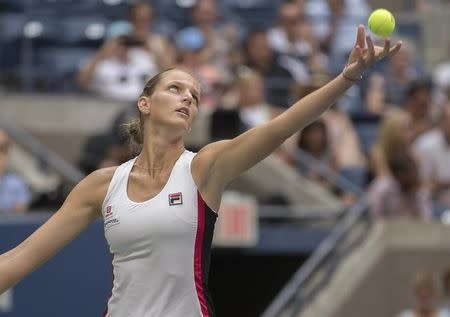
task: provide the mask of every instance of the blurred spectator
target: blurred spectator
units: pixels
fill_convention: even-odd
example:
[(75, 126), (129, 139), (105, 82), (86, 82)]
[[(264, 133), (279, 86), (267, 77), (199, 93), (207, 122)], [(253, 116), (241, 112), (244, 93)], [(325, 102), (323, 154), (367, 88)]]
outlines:
[(408, 113), (398, 108), (394, 108), (389, 110), (385, 115), (382, 122), (377, 140), (371, 149), (370, 158), (371, 169), (375, 177), (390, 175), (390, 172), (388, 166), (388, 162), (396, 153), (403, 152), (411, 152), (412, 133), (411, 120)]
[(388, 165), (391, 175), (380, 176), (375, 179), (371, 185), (368, 192), (368, 197), (371, 213), (377, 218), (385, 218), (408, 217), (424, 220), (431, 219), (431, 204), (429, 192), (424, 184), (420, 180), (417, 163), (411, 154), (407, 152), (398, 152), (388, 160)]
[(293, 2), (284, 2), (281, 6), (278, 13), (278, 25), (272, 28), (268, 32), (268, 40), (271, 47), (275, 52), (282, 54), (287, 54), (301, 59), (304, 61), (312, 55), (314, 49), (311, 45), (311, 43), (302, 39), (301, 25), (306, 23), (302, 19), (300, 6)]
[(447, 52), (447, 60), (443, 61), (435, 66), (433, 73), (433, 82), (436, 84), (437, 88), (436, 94), (437, 102), (440, 103), (450, 99), (450, 43), (449, 41)]
[(404, 311), (397, 316), (400, 317), (449, 317), (449, 314), (445, 310), (439, 309), (437, 304), (438, 298), (438, 288), (436, 284), (435, 278), (430, 274), (421, 273), (417, 275), (414, 281), (413, 288), (413, 294), (415, 303), (413, 308)]
[(249, 32), (246, 40), (244, 49), (247, 66), (256, 71), (263, 77), (266, 91), (265, 90), (266, 99), (270, 104), (282, 107), (289, 107), (292, 102), (292, 91), (295, 83), (304, 84), (309, 81), (309, 72), (305, 65), (293, 58), (286, 55), (277, 55), (270, 47), (267, 37), (267, 31), (259, 30)]
[(438, 125), (436, 128), (420, 137), (415, 143), (414, 147), (421, 161), (421, 168), (424, 179), (430, 184), (433, 198), (439, 202), (450, 207), (450, 100), (444, 108)]
[(26, 212), (31, 201), (31, 194), (27, 186), (20, 176), (8, 170), (9, 153), (11, 145), (11, 142), (9, 136), (6, 131), (0, 128), (0, 214), (7, 214), (22, 213)]
[(336, 155), (336, 164), (339, 169), (356, 168), (366, 168), (366, 160), (360, 146), (359, 139), (352, 122), (347, 114), (339, 109), (336, 103), (328, 111), (324, 113), (323, 118), (328, 127), (330, 136), (330, 141)]
[(330, 56), (329, 71), (333, 74), (339, 73), (346, 64), (348, 54), (354, 46), (354, 29), (355, 25), (366, 23), (368, 14), (370, 9), (365, 0), (310, 0), (306, 2), (305, 10), (305, 14), (314, 26), (315, 33), (321, 43), (322, 49)]
[[(429, 14), (432, 10), (433, 6), (439, 5), (441, 4), (441, 0), (415, 0), (415, 7), (415, 11), (419, 14)], [(414, 2), (414, 1), (410, 1), (413, 2)]]
[(216, 0), (196, 0), (192, 9), (191, 20), (193, 25), (201, 31), (205, 39), (205, 46), (202, 52), (206, 62), (214, 64), (217, 67), (223, 72), (228, 72), (228, 66), (226, 63), (227, 58), (226, 57), (231, 48), (237, 45), (238, 39), (238, 30), (236, 26), (229, 22), (224, 25), (219, 25), (218, 20), (219, 14)]
[[(339, 105), (340, 101), (329, 108), (322, 116), (327, 128), (331, 145), (336, 156), (336, 165), (338, 169), (366, 168), (367, 164), (366, 159), (362, 151), (356, 131), (348, 114), (340, 109)], [(306, 85), (300, 85), (296, 87), (295, 92), (296, 97), (300, 99), (320, 88), (330, 80), (330, 76), (317, 73), (311, 76), (311, 82)]]
[(202, 92), (201, 108), (213, 109), (219, 106), (221, 102), (222, 89), (226, 79), (222, 75), (218, 68), (206, 60), (203, 51), (205, 49), (206, 39), (201, 31), (195, 27), (188, 27), (179, 31), (175, 37), (175, 42), (178, 52), (178, 67), (186, 70), (194, 76), (200, 83)]
[(124, 125), (139, 117), (139, 113), (135, 102), (120, 111), (113, 120), (110, 130), (97, 134), (89, 136), (86, 140), (81, 154), (81, 158), (79, 164), (80, 169), (86, 174), (88, 174), (99, 168), (119, 165), (125, 162), (131, 158), (134, 150), (130, 144), (127, 134), (124, 131)]
[[(319, 119), (304, 128), (300, 133), (297, 145), (299, 149), (308, 154), (319, 162), (327, 167), (332, 171), (336, 171), (336, 158), (332, 149), (326, 124), (322, 119)], [(304, 164), (302, 160), (300, 160), (299, 170), (303, 176), (329, 189), (332, 189), (332, 184), (315, 169), (311, 168), (311, 164)], [(300, 151), (299, 156), (303, 155)]]
[(409, 113), (411, 120), (412, 137), (415, 139), (432, 128), (431, 111), (432, 111), (431, 107), (432, 87), (430, 81), (416, 80), (409, 84), (406, 90), (403, 104), (403, 108)]
[(267, 102), (264, 95), (264, 83), (262, 77), (257, 73), (251, 70), (243, 70), (238, 79), (238, 98), (237, 107), (241, 120), (249, 129), (267, 122), (282, 112), (282, 109), (274, 107)]
[(93, 57), (80, 71), (77, 77), (77, 81), (80, 87), (85, 90), (89, 90), (104, 97), (127, 102), (136, 100), (141, 92), (143, 86), (148, 79), (157, 73), (160, 69), (157, 64), (154, 56), (148, 48), (148, 42), (133, 37), (133, 28), (131, 24), (127, 22), (115, 22), (109, 28), (107, 34), (108, 39), (96, 53)]
[(444, 297), (441, 306), (442, 309), (446, 311), (449, 316), (450, 316), (450, 267), (444, 272), (442, 280), (443, 292)]
[[(264, 83), (262, 77), (256, 72), (248, 69), (246, 70), (242, 70), (238, 78), (238, 100), (236, 109), (238, 110), (240, 119), (247, 129), (252, 128), (267, 122), (283, 112), (283, 109), (269, 104), (265, 98), (264, 91)], [(291, 137), (282, 144), (274, 153), (274, 155), (286, 163), (297, 168), (295, 158), (292, 154), (296, 137)]]
[(147, 2), (137, 2), (131, 6), (128, 18), (133, 27), (133, 31), (131, 37), (144, 43), (147, 49), (154, 57), (159, 69), (165, 69), (173, 66), (175, 59), (175, 53), (172, 46), (167, 41), (164, 37), (152, 32), (152, 26), (154, 18), (154, 8)]
[(387, 107), (400, 106), (403, 102), (408, 85), (411, 81), (424, 76), (424, 74), (414, 63), (414, 51), (411, 43), (403, 39), (402, 49), (398, 53), (388, 59), (384, 68), (374, 72), (368, 79), (368, 83), (365, 94), (367, 111), (376, 114), (382, 114)]

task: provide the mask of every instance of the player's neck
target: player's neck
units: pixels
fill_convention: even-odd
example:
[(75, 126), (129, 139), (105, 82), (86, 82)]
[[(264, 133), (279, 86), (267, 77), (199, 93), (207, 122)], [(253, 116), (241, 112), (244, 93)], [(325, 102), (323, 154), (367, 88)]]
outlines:
[(173, 166), (173, 164), (184, 151), (185, 149), (182, 140), (175, 143), (171, 143), (164, 139), (156, 137), (145, 141), (143, 148), (136, 161), (135, 165), (142, 169), (146, 170), (152, 174), (158, 173), (164, 170), (169, 169)]

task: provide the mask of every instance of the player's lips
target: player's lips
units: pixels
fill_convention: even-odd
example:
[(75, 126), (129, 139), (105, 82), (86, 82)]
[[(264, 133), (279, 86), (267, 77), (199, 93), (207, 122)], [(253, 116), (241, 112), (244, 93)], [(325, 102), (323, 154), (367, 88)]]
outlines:
[(182, 107), (178, 109), (177, 108), (176, 112), (180, 113), (186, 116), (187, 117), (191, 116), (190, 115), (190, 113), (189, 108), (185, 107)]

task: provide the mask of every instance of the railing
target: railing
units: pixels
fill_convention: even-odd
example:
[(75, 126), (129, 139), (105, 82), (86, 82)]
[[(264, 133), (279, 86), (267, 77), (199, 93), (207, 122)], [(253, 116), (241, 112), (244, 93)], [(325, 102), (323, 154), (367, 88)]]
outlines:
[(21, 146), (46, 165), (54, 169), (68, 184), (73, 185), (77, 184), (85, 175), (78, 169), (66, 161), (54, 152), (50, 150), (35, 137), (25, 130), (18, 127), (12, 122), (0, 118), (0, 128), (5, 129), (12, 138)]
[[(368, 206), (365, 196), (364, 190), (351, 182), (334, 171), (327, 165), (317, 160), (307, 153), (299, 149), (296, 156), (297, 160), (306, 166), (319, 174), (340, 189), (355, 193), (360, 199), (350, 210), (346, 212), (333, 228), (329, 235), (323, 241), (304, 264), (294, 275), (262, 315), (260, 317), (280, 317), (278, 316), (298, 317), (305, 304), (313, 298), (317, 292), (325, 286), (343, 255), (360, 243), (367, 234), (367, 230), (363, 230), (353, 243), (346, 243), (346, 239), (355, 226), (364, 216), (368, 214)], [(366, 226), (370, 227), (370, 217), (364, 217)]]
[(360, 196), (364, 194), (364, 190), (344, 177), (334, 171), (327, 165), (319, 161), (309, 154), (301, 149), (297, 149), (297, 154), (296, 156), (297, 160), (310, 168), (314, 171), (318, 173), (323, 177), (324, 177), (333, 184), (339, 189), (345, 191), (349, 191), (354, 193)]
[[(310, 257), (293, 276), (274, 300), (260, 317), (298, 317), (301, 312), (304, 308), (306, 303), (310, 302), (314, 297), (328, 282), (338, 264), (345, 254), (349, 252), (363, 241), (371, 225), (370, 217), (363, 217), (368, 215), (368, 208), (366, 200), (363, 198), (352, 208), (348, 211), (332, 230), (330, 234), (324, 239)], [(356, 225), (361, 219), (365, 220), (363, 228), (357, 235), (351, 237), (353, 240), (349, 242), (350, 235), (349, 234)]]

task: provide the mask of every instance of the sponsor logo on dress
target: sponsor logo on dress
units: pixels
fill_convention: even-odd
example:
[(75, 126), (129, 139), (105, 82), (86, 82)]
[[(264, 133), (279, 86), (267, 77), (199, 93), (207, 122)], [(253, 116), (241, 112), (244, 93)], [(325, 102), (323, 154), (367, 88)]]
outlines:
[(106, 207), (104, 215), (104, 228), (107, 229), (115, 225), (120, 224), (120, 221), (118, 216), (114, 216), (113, 207), (110, 205)]
[(112, 206), (110, 205), (106, 207), (105, 216), (105, 218), (108, 218), (112, 216)]
[(183, 202), (182, 197), (182, 193), (180, 192), (176, 193), (172, 193), (168, 195), (169, 200), (169, 204), (170, 206), (175, 205), (181, 205)]

